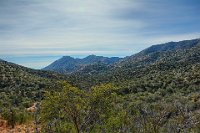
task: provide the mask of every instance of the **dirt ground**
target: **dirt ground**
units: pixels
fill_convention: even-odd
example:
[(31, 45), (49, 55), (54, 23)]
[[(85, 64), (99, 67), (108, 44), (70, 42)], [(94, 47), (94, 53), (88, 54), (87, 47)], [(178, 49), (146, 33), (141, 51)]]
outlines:
[(11, 129), (11, 128), (7, 126), (7, 122), (5, 120), (1, 120), (0, 118), (0, 133), (34, 133), (34, 127), (33, 123), (32, 123), (25, 125), (16, 125), (14, 129)]

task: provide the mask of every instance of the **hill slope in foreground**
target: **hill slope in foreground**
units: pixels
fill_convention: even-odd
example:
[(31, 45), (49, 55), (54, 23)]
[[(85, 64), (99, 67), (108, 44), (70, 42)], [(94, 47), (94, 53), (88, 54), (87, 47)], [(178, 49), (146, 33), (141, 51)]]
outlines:
[(34, 101), (41, 100), (42, 96), (43, 96), (45, 89), (49, 89), (52, 87), (57, 85), (57, 81), (64, 79), (65, 77), (56, 73), (44, 71), (30, 69), (19, 65), (2, 60), (0, 60), (0, 106), (6, 107), (7, 108), (11, 106), (16, 106), (29, 107)]

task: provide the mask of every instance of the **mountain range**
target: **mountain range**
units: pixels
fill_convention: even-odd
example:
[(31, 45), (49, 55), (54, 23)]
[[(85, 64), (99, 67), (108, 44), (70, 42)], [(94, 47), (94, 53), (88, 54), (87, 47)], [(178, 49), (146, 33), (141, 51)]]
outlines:
[(92, 55), (90, 55), (82, 59), (70, 57), (71, 56), (64, 56), (61, 58), (57, 60), (48, 66), (44, 68), (43, 69), (43, 70), (47, 70), (54, 71), (60, 73), (72, 73), (83, 69), (87, 66), (90, 65), (99, 64), (103, 64), (110, 65), (119, 61), (121, 59), (117, 57), (111, 57), (111, 58), (100, 56)]
[(178, 42), (171, 42), (163, 44), (154, 45), (138, 53), (124, 58), (112, 57), (108, 58), (102, 56), (90, 55), (82, 59), (75, 58), (68, 56), (63, 56), (61, 59), (57, 60), (48, 66), (41, 70), (35, 70), (28, 68), (12, 63), (7, 62), (3, 60), (0, 60), (0, 72), (1, 74), (0, 81), (1, 79), (0, 88), (16, 86), (20, 87), (24, 85), (23, 81), (24, 82), (31, 82), (26, 85), (33, 84), (38, 85), (41, 80), (45, 79), (45, 81), (56, 80), (68, 80), (71, 84), (76, 85), (82, 88), (87, 88), (99, 83), (114, 82), (121, 82), (134, 79), (137, 77), (141, 77), (148, 74), (150, 72), (154, 73), (157, 71), (161, 72), (164, 71), (168, 71), (173, 68), (175, 70), (177, 67), (186, 68), (182, 66), (198, 65), (200, 59), (200, 39), (195, 39), (191, 40), (186, 40)]
[[(83, 59), (73, 58), (69, 56), (63, 56), (61, 59), (57, 60), (42, 70), (35, 70), (31, 69), (12, 63), (7, 62), (0, 59), (1, 75), (1, 81), (5, 81), (8, 77), (12, 77), (7, 80), (14, 83), (20, 81), (20, 77), (32, 77), (31, 74), (34, 77), (40, 77), (49, 79), (53, 79), (57, 78), (57, 79), (69, 77), (67, 79), (75, 77), (86, 77), (90, 78), (98, 76), (98, 80), (100, 78), (106, 73), (110, 80), (117, 76), (120, 80), (127, 76), (131, 77), (135, 73), (140, 73), (144, 68), (149, 67), (155, 65), (165, 65), (171, 63), (176, 67), (181, 63), (189, 64), (193, 63), (194, 64), (199, 63), (199, 55), (200, 39), (194, 39), (192, 40), (186, 40), (178, 42), (171, 42), (163, 44), (154, 45), (138, 53), (124, 58), (112, 57), (110, 58), (101, 56), (91, 55), (84, 58)], [(6, 83), (1, 82), (2, 87)], [(64, 76), (57, 73), (67, 74)], [(120, 73), (125, 76), (116, 75)], [(140, 72), (136, 71), (140, 68)], [(12, 81), (17, 77), (16, 81)]]
[(102, 68), (108, 68), (106, 67), (112, 68), (124, 66), (132, 66), (145, 65), (152, 63), (161, 59), (168, 53), (176, 52), (181, 51), (195, 47), (197, 45), (199, 45), (200, 39), (195, 39), (193, 40), (186, 40), (178, 42), (171, 42), (163, 44), (154, 45), (138, 53), (124, 58), (112, 57), (110, 58), (101, 56), (91, 55), (88, 56), (82, 59), (70, 57), (71, 56), (64, 56), (46, 67), (42, 69), (44, 70), (48, 70), (60, 73), (64, 73), (66, 74), (78, 72), (85, 71), (89, 72), (90, 70), (92, 73), (91, 67)]

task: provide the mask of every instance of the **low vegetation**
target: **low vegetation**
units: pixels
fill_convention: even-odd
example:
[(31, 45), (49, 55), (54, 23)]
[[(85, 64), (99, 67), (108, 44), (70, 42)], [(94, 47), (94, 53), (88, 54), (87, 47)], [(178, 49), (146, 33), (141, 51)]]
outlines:
[(111, 84), (102, 85), (93, 87), (88, 91), (81, 90), (66, 83), (64, 83), (62, 91), (53, 91), (46, 93), (45, 98), (42, 102), (41, 111), (41, 115), (42, 131), (47, 133), (52, 132), (62, 133), (71, 132), (83, 133), (84, 132), (116, 132), (116, 133), (120, 132), (125, 133), (125, 132), (146, 133), (173, 132), (200, 132), (200, 94), (193, 93), (186, 95), (179, 93), (170, 93), (164, 96), (162, 89), (154, 93), (149, 92), (145, 92), (134, 94), (123, 95), (120, 91), (122, 91), (117, 87)]

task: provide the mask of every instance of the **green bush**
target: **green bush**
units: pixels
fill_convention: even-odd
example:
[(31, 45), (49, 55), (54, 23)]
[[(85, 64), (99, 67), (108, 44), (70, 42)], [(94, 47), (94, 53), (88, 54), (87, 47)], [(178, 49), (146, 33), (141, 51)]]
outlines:
[(34, 119), (32, 119), (32, 114), (24, 110), (22, 111), (16, 108), (12, 108), (8, 109), (3, 109), (2, 114), (3, 119), (4, 119), (9, 123), (7, 124), (13, 128), (15, 127), (15, 125), (19, 124), (23, 124)]

